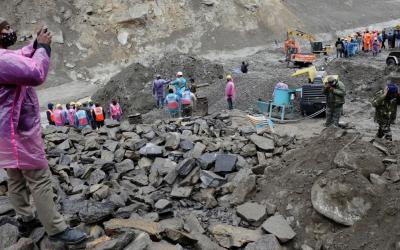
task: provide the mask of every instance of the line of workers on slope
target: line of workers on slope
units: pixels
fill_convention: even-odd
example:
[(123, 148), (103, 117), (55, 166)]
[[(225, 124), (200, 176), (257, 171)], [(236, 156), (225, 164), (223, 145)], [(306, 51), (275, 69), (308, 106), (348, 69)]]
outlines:
[[(50, 103), (48, 105), (47, 115), (47, 119), (50, 125), (61, 126), (73, 126), (79, 129), (82, 129), (86, 127), (90, 127), (93, 129), (98, 129), (104, 126), (104, 122), (106, 117), (106, 113), (99, 103), (94, 104), (94, 103), (90, 101), (82, 104), (79, 102), (66, 104), (64, 109), (62, 105), (58, 103), (54, 108), (54, 104)], [(109, 106), (108, 114), (111, 119), (120, 121), (122, 116), (122, 111), (121, 107), (117, 101), (113, 99)]]
[(366, 53), (371, 52), (373, 56), (377, 56), (383, 49), (389, 49), (400, 48), (400, 30), (393, 28), (386, 28), (381, 31), (375, 30), (371, 32), (367, 29), (366, 31), (362, 32), (357, 32), (344, 37), (339, 37), (335, 44), (337, 58), (347, 57), (351, 57), (361, 52), (362, 51)]
[[(183, 72), (179, 72), (176, 74), (177, 78), (174, 81), (162, 79), (161, 75), (157, 75), (153, 83), (152, 93), (156, 103), (157, 108), (162, 109), (165, 105), (171, 117), (176, 117), (180, 116), (180, 115), (184, 117), (191, 116), (196, 104), (197, 100), (195, 93), (197, 92), (192, 80), (192, 86), (188, 86), (187, 81), (183, 76)], [(227, 75), (227, 84), (225, 90), (225, 97), (227, 101), (228, 105), (228, 109), (233, 109), (233, 102), (235, 98), (236, 94), (235, 86), (231, 75)], [(165, 97), (165, 91), (166, 87), (168, 89), (168, 93)], [(247, 64), (246, 70), (248, 66)]]

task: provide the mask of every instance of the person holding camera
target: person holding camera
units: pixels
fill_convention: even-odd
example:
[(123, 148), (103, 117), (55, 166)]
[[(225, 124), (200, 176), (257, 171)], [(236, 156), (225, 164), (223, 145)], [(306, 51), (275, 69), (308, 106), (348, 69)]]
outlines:
[(343, 106), (345, 102), (345, 97), (346, 93), (344, 84), (333, 76), (329, 76), (327, 84), (325, 84), (323, 92), (326, 96), (326, 121), (325, 126), (328, 127), (332, 126), (339, 127), (339, 123), (340, 117), (343, 111)]
[[(51, 241), (66, 244), (77, 244), (83, 242), (87, 237), (85, 233), (68, 227), (64, 219), (56, 209), (53, 192), (51, 175), (46, 158), (42, 136), (38, 99), (34, 87), (44, 83), (49, 69), (51, 49), (52, 34), (43, 27), (39, 32), (35, 42), (19, 50), (13, 50), (7, 49), (17, 41), (17, 35), (8, 22), (0, 17), (0, 132), (0, 168), (7, 169), (8, 178), (8, 194), (10, 202), (19, 217), (19, 231), (22, 237), (29, 237), (30, 233), (37, 227), (43, 225)], [(38, 220), (30, 205), (30, 194), (32, 195), (36, 208)]]
[(379, 138), (383, 138), (392, 141), (392, 135), (390, 126), (395, 123), (396, 118), (397, 114), (397, 102), (399, 94), (397, 84), (390, 83), (382, 90), (377, 92), (372, 100), (372, 104), (375, 108), (376, 112), (375, 111), (374, 121), (379, 124), (379, 128), (376, 136)]

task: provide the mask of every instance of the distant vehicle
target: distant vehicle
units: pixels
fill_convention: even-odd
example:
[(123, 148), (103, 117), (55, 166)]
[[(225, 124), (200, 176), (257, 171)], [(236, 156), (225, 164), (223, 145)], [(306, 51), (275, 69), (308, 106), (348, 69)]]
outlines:
[(387, 58), (386, 61), (387, 66), (393, 66), (398, 65), (399, 67), (400, 63), (400, 51), (393, 51), (395, 52), (390, 52), (390, 53)]

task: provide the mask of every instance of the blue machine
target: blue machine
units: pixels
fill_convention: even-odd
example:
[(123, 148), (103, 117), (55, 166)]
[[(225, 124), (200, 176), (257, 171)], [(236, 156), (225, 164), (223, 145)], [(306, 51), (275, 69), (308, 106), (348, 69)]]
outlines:
[(275, 106), (279, 108), (279, 112), (281, 112), (281, 120), (282, 122), (285, 118), (285, 114), (287, 110), (288, 111), (293, 112), (294, 108), (292, 99), (292, 95), (296, 94), (296, 89), (275, 89), (274, 93), (274, 97), (273, 101), (269, 103), (269, 118), (272, 118), (272, 112)]

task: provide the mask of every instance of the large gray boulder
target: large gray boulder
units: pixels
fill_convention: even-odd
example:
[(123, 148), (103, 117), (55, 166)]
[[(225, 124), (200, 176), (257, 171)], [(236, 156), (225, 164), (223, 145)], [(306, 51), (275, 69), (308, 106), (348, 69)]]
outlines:
[(374, 194), (373, 187), (367, 179), (360, 174), (352, 172), (343, 172), (343, 170), (335, 169), (330, 171), (324, 176), (320, 177), (314, 184), (311, 191), (311, 199), (313, 207), (316, 211), (340, 224), (351, 226), (363, 217), (373, 205), (373, 198)]

